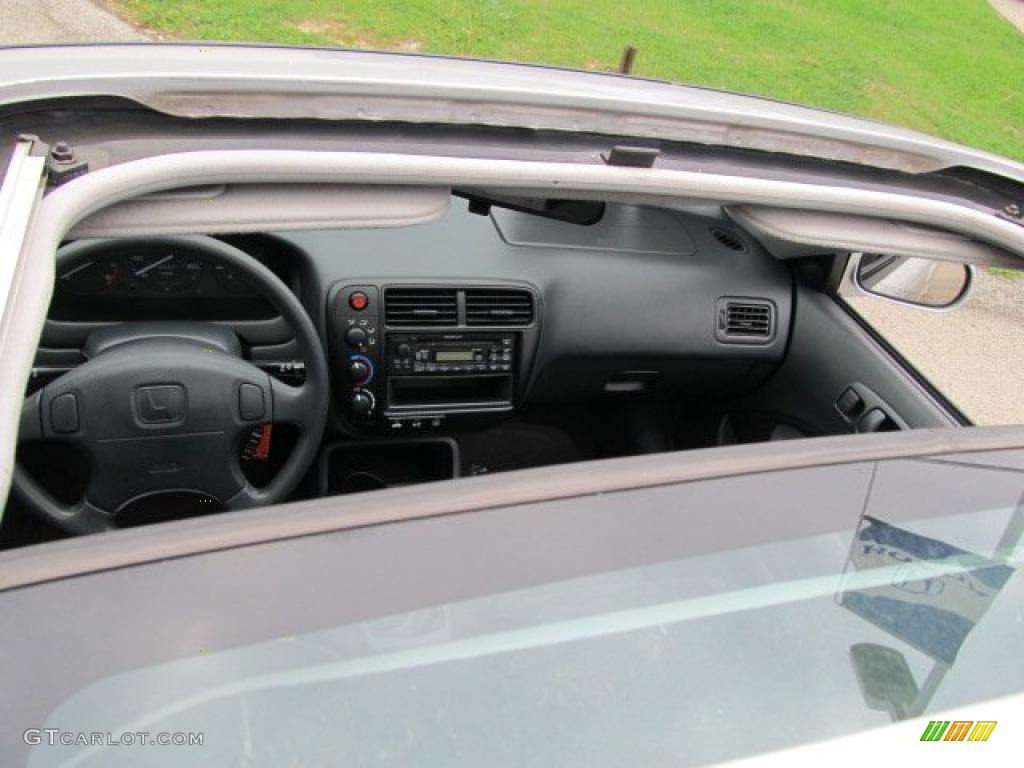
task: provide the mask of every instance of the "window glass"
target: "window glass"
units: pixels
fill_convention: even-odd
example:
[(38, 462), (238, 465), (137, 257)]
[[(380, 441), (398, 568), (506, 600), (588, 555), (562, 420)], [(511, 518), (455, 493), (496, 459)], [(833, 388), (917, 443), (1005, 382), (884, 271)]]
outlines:
[(696, 766), (873, 728), (907, 717), (1024, 691), (1024, 657), (1008, 650), (1024, 645), (1024, 583), (1020, 579), (1024, 456), (1013, 453), (808, 469), (619, 493), (307, 538), (128, 569), (19, 591), (0, 598), (3, 616), (19, 623), (34, 606), (36, 642), (24, 641), (22, 663), (0, 668), (3, 690), (17, 690), (18, 675), (35, 683), (5, 727), (21, 726), (32, 709), (45, 714), (38, 726), (70, 732), (203, 734), (203, 745), (153, 748), (96, 745), (32, 746), (31, 765), (335, 765), (481, 765)]
[(936, 312), (905, 305), (861, 293), (844, 295), (845, 301), (904, 358), (976, 425), (1024, 424), (1024, 271), (1001, 270), (978, 268), (972, 290), (965, 302), (951, 310)]

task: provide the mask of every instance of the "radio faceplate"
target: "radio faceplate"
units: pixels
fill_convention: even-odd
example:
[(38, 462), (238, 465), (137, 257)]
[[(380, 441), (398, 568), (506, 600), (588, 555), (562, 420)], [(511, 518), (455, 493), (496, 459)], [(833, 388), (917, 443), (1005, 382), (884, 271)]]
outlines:
[(387, 333), (387, 370), (390, 375), (403, 376), (509, 374), (513, 372), (516, 360), (515, 335), (511, 333), (449, 333), (415, 334)]

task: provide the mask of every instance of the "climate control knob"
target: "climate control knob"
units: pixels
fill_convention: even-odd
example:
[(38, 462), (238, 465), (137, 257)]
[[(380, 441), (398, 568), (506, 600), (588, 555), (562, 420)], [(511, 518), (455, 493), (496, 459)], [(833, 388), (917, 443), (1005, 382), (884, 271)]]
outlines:
[(363, 359), (355, 358), (350, 361), (348, 368), (348, 374), (350, 379), (355, 383), (364, 383), (370, 378), (371, 372), (371, 367), (369, 363)]
[(347, 344), (351, 347), (362, 350), (366, 349), (368, 336), (364, 329), (358, 327), (354, 327), (347, 330), (344, 337)]
[(351, 408), (352, 412), (355, 417), (367, 417), (371, 415), (373, 411), (375, 403), (372, 394), (364, 390), (360, 390), (353, 393), (351, 400)]

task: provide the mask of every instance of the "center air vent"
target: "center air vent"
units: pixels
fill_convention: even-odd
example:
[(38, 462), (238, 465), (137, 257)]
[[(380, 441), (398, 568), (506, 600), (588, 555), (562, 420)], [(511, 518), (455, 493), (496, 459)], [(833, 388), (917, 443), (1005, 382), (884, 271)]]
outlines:
[(386, 323), (391, 326), (456, 326), (458, 322), (458, 306), (456, 290), (448, 288), (415, 287), (385, 288), (384, 297)]
[(731, 298), (720, 298), (717, 303), (716, 337), (720, 342), (746, 344), (765, 344), (773, 338), (775, 330), (775, 305), (768, 301)]
[(533, 296), (528, 290), (507, 288), (472, 288), (465, 291), (466, 322), (467, 326), (529, 326), (533, 321)]

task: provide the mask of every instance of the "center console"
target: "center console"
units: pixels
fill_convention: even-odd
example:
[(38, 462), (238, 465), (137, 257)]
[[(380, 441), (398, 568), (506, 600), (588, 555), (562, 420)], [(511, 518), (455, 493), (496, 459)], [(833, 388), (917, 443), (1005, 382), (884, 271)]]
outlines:
[(537, 290), (522, 284), (394, 284), (374, 279), (334, 285), (328, 296), (328, 320), (335, 398), (344, 425), (355, 432), (385, 434), (420, 431), (453, 426), (461, 419), (508, 412), (516, 406), (539, 338), (539, 304)]

